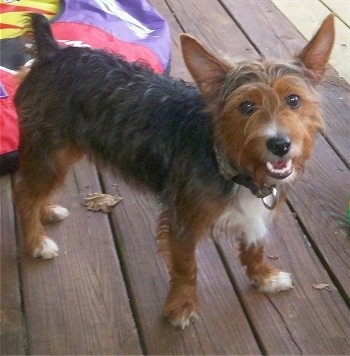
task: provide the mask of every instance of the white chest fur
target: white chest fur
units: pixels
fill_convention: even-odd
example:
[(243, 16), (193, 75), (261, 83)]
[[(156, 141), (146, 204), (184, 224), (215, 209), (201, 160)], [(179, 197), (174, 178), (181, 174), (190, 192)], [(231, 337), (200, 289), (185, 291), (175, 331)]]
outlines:
[(243, 239), (247, 245), (255, 244), (264, 239), (264, 238), (267, 233), (268, 227), (274, 215), (274, 211), (267, 209), (264, 205), (262, 199), (256, 197), (246, 188), (241, 186), (234, 190), (231, 204), (220, 218), (218, 222), (224, 220), (226, 225), (231, 230), (235, 237)]

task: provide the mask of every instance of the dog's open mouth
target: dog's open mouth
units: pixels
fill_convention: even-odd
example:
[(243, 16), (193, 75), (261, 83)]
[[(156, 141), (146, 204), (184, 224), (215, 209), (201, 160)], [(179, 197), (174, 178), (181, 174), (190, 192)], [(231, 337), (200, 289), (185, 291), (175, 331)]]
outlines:
[(288, 160), (280, 160), (273, 162), (268, 161), (266, 164), (266, 167), (268, 175), (274, 178), (279, 179), (284, 179), (291, 175), (293, 168), (292, 160), (290, 159)]

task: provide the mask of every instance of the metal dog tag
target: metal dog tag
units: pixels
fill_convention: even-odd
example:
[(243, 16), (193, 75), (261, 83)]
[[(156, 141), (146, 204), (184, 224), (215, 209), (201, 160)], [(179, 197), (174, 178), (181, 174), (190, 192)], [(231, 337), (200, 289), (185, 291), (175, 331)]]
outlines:
[(275, 207), (277, 203), (277, 190), (276, 188), (272, 186), (271, 189), (271, 194), (267, 196), (262, 198), (263, 203), (266, 208), (270, 210), (273, 210)]

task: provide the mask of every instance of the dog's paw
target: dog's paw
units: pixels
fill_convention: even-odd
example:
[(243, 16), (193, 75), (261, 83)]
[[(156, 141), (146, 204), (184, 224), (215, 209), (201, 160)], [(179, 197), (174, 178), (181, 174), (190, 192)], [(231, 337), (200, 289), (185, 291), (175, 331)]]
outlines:
[(45, 238), (38, 247), (34, 249), (33, 256), (34, 258), (38, 258), (40, 257), (44, 259), (51, 259), (57, 256), (58, 256), (58, 250), (59, 250), (57, 245), (53, 240), (49, 238)]
[(192, 323), (193, 323), (199, 318), (197, 313), (193, 312), (192, 312), (189, 314), (184, 315), (179, 319), (173, 319), (170, 317), (165, 317), (168, 322), (174, 327), (178, 329), (183, 330)]
[(65, 208), (58, 205), (53, 205), (47, 207), (48, 210), (47, 215), (44, 220), (45, 220), (46, 223), (51, 223), (58, 222), (65, 219), (69, 216), (69, 211)]
[(164, 306), (163, 310), (163, 314), (165, 318), (170, 324), (176, 328), (183, 330), (197, 319), (198, 319), (198, 308), (196, 299), (194, 300), (179, 300), (179, 301), (168, 299)]
[(277, 293), (279, 292), (288, 290), (293, 288), (293, 284), (292, 280), (291, 275), (290, 273), (280, 271), (276, 271), (276, 273), (272, 274), (264, 280), (262, 284), (257, 286), (259, 291), (267, 293)]

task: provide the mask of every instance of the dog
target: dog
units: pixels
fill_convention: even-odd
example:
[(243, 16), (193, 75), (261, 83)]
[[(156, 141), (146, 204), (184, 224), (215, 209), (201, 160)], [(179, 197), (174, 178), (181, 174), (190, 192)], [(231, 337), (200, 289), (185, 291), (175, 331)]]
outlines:
[(311, 156), (316, 134), (323, 129), (323, 120), (319, 101), (315, 89), (324, 76), (334, 40), (334, 20), (332, 14), (326, 18), (313, 38), (299, 54), (287, 61), (262, 59), (248, 62), (230, 63), (209, 52), (195, 38), (183, 33), (180, 38), (184, 61), (196, 84), (189, 83), (163, 75), (156, 74), (143, 63), (127, 63), (123, 58), (102, 51), (86, 48), (60, 47), (53, 38), (48, 21), (41, 15), (32, 13), (29, 18), (36, 55), (35, 62), (16, 92), (15, 101), (20, 123), (20, 177), (14, 186), (14, 196), (26, 248), (32, 256), (50, 259), (58, 255), (58, 246), (45, 233), (43, 224), (59, 221), (67, 217), (69, 213), (65, 208), (50, 204), (49, 197), (53, 190), (62, 184), (69, 167), (84, 155), (117, 171), (129, 180), (137, 182), (157, 194), (162, 208), (158, 222), (157, 237), (169, 268), (170, 286), (162, 313), (175, 326), (183, 329), (198, 316), (195, 250), (196, 244), (203, 234), (223, 216), (229, 215), (239, 242), (239, 257), (248, 277), (259, 290), (272, 293), (291, 289), (293, 285), (291, 275), (270, 266), (264, 258), (264, 238), (269, 224), (285, 197), (289, 188), (301, 177), (306, 162)]

